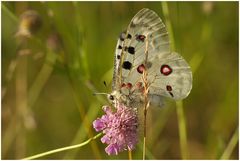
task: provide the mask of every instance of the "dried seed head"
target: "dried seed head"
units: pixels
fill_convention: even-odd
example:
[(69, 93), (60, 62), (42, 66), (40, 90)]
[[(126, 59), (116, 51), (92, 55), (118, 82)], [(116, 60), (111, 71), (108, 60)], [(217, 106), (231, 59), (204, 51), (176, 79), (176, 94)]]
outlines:
[(18, 31), (16, 35), (16, 36), (25, 37), (30, 37), (37, 32), (40, 28), (42, 24), (42, 21), (40, 16), (36, 11), (32, 10), (28, 10), (24, 12), (20, 17), (20, 21)]
[(213, 4), (214, 6), (213, 2), (208, 1), (204, 1), (206, 2), (203, 2), (202, 6), (203, 12), (207, 15), (208, 15), (212, 12), (213, 8)]

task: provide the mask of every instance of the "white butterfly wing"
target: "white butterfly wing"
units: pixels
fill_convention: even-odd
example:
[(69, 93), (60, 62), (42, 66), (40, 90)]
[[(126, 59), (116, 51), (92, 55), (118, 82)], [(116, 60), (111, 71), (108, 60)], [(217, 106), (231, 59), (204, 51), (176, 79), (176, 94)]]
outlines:
[(113, 90), (120, 88), (122, 83), (127, 82), (125, 81), (131, 80), (132, 83), (136, 83), (141, 75), (136, 72), (137, 67), (144, 62), (145, 58), (145, 53), (144, 55), (146, 37), (148, 36), (148, 40), (150, 44), (149, 47), (149, 53), (148, 60), (151, 61), (160, 53), (162, 54), (166, 53), (166, 54), (170, 53), (169, 41), (168, 34), (166, 30), (165, 26), (162, 21), (154, 11), (147, 9), (142, 9), (134, 16), (130, 23), (126, 32), (120, 36), (120, 38), (118, 41), (115, 53), (115, 60), (114, 64), (115, 64), (114, 70), (113, 81), (112, 86)]
[(161, 57), (160, 55), (154, 60), (152, 64), (153, 64), (152, 68), (148, 69), (149, 76), (148, 74), (148, 79), (150, 83), (150, 87), (149, 89), (151, 94), (157, 94), (175, 99), (176, 100), (185, 99), (183, 98), (187, 97), (191, 90), (192, 86), (192, 73), (190, 68), (186, 61), (178, 54), (174, 52), (170, 54), (165, 57)]
[[(141, 83), (142, 72), (141, 68), (143, 64), (147, 70), (148, 74), (147, 78), (150, 84), (149, 96), (150, 102), (162, 104), (157, 100), (161, 100), (162, 96), (169, 97), (175, 99), (182, 99), (186, 97), (189, 93), (191, 89), (192, 85), (192, 74), (189, 66), (183, 58), (179, 54), (170, 52), (169, 39), (167, 31), (165, 26), (162, 21), (156, 13), (151, 10), (147, 9), (142, 9), (134, 16), (130, 23), (126, 32), (121, 35), (118, 41), (115, 54), (115, 63), (112, 87), (113, 87), (113, 90), (121, 90), (122, 86), (126, 84), (129, 84), (134, 87), (139, 83)], [(147, 58), (145, 52), (146, 44), (146, 40), (148, 43), (148, 55)], [(134, 94), (137, 95), (142, 95), (139, 91)]]

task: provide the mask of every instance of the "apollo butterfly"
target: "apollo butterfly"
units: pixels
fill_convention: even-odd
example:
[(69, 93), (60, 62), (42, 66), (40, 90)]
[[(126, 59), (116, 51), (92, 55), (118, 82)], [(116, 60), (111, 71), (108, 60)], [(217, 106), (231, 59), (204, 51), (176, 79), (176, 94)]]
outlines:
[[(147, 78), (149, 86), (148, 94), (147, 94), (150, 104), (154, 106), (161, 106), (162, 104), (163, 97), (168, 97), (177, 100), (183, 99), (189, 95), (192, 87), (192, 73), (188, 64), (178, 53), (170, 51), (170, 45), (168, 33), (164, 24), (157, 14), (152, 10), (144, 8), (135, 15), (131, 21), (126, 31), (121, 34), (118, 40), (115, 52), (114, 71), (112, 85), (112, 93), (107, 95), (109, 99), (113, 104), (121, 103), (129, 107), (134, 107), (143, 102), (143, 81), (141, 78), (146, 69), (148, 72)], [(148, 43), (148, 54), (146, 57), (145, 50), (146, 43)]]

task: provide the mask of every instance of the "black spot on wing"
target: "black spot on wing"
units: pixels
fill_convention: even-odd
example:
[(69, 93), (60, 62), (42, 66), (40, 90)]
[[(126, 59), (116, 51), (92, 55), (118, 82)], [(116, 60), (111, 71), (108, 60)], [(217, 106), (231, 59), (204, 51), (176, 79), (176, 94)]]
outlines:
[(124, 50), (128, 52), (130, 54), (135, 54), (135, 48), (131, 46), (127, 47), (126, 46)]
[(173, 97), (174, 97), (173, 93), (171, 92), (168, 93)]
[(130, 70), (132, 66), (132, 63), (128, 61), (124, 61), (122, 65), (123, 68), (127, 70)]
[(129, 39), (133, 38), (132, 37), (131, 34), (128, 34), (127, 37)]
[(172, 91), (172, 87), (169, 85), (166, 86), (167, 91)]
[(133, 54), (135, 54), (135, 48), (131, 46), (129, 47), (128, 48), (128, 53)]

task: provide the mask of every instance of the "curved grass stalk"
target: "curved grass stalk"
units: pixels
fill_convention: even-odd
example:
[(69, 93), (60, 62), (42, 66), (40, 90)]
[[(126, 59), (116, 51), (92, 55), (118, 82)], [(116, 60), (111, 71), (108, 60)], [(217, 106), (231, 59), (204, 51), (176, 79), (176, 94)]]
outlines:
[(68, 150), (79, 148), (84, 146), (91, 142), (91, 141), (96, 139), (102, 135), (102, 133), (100, 133), (95, 136), (82, 143), (75, 145), (65, 147), (52, 150), (42, 153), (38, 154), (28, 157), (21, 159), (24, 160), (30, 160), (39, 158), (45, 156), (56, 153)]
[(222, 160), (226, 160), (230, 159), (230, 157), (233, 151), (235, 146), (236, 146), (238, 142), (239, 128), (237, 128), (232, 137), (225, 150), (222, 155), (220, 159)]
[(40, 94), (46, 83), (51, 75), (53, 70), (54, 70), (54, 65), (57, 59), (57, 53), (52, 52), (48, 51), (46, 54), (46, 58), (45, 62), (42, 67), (38, 74), (37, 74), (36, 78), (33, 83), (29, 90), (29, 96), (28, 94), (29, 99), (28, 106), (31, 107), (33, 106), (39, 97)]
[[(70, 70), (69, 66), (65, 65), (65, 67), (67, 71), (68, 77), (72, 90), (72, 94), (79, 111), (80, 116), (83, 121), (82, 126), (80, 126), (80, 127), (72, 142), (73, 143), (80, 139), (83, 139), (85, 134), (78, 138), (81, 131), (87, 131), (89, 132), (87, 133), (88, 137), (93, 137), (93, 133), (91, 129), (88, 131), (88, 128), (91, 123), (90, 122), (88, 117), (85, 117), (86, 113), (85, 109), (81, 107), (83, 107), (82, 101), (78, 99), (78, 93), (79, 93), (74, 79), (73, 78), (71, 74), (71, 70)], [(101, 159), (101, 155), (100, 151), (95, 142), (92, 142), (91, 144), (91, 148), (93, 149), (94, 155), (97, 157), (95, 158)], [(66, 153), (64, 157), (65, 158), (70, 157), (74, 157), (74, 156), (77, 152), (77, 151), (70, 153)], [(92, 110), (92, 109), (93, 108), (89, 109)], [(90, 113), (92, 113), (91, 110)]]

